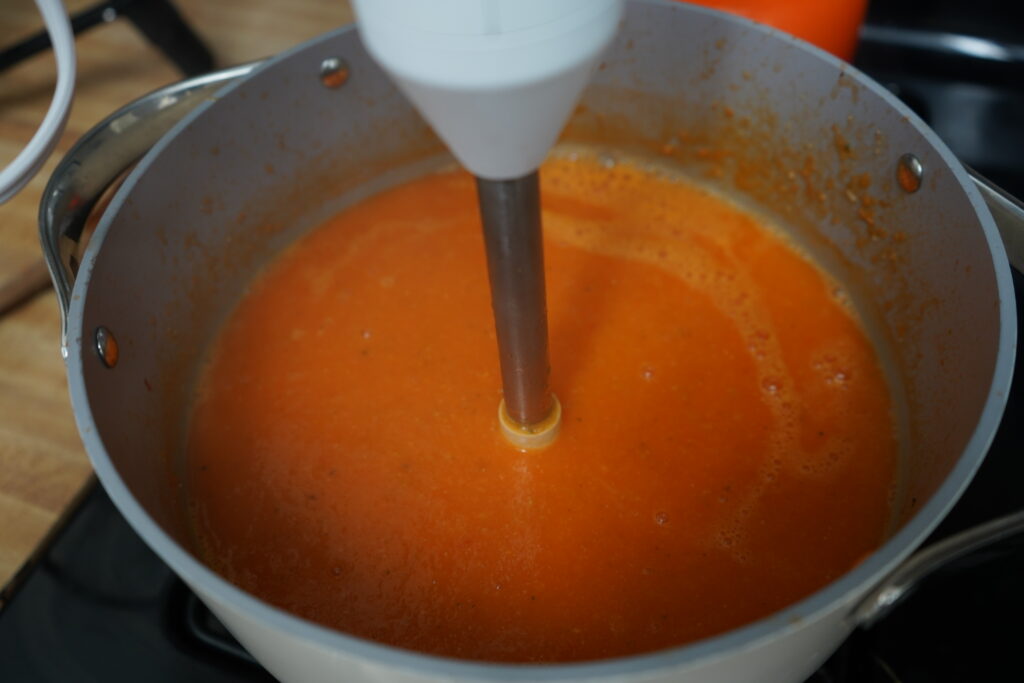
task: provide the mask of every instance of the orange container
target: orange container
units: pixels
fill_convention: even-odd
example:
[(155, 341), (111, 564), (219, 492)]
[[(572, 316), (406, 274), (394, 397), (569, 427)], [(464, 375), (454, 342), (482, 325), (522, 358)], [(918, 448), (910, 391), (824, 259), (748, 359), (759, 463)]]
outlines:
[(858, 31), (866, 12), (867, 0), (692, 0), (692, 3), (734, 13), (775, 27), (805, 40), (847, 61), (852, 60), (857, 40)]

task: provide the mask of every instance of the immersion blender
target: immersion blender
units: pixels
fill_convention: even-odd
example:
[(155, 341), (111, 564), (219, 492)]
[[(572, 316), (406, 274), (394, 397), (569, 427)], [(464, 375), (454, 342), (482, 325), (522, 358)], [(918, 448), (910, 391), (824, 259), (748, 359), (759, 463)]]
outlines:
[(567, 120), (600, 55), (615, 34), (622, 12), (622, 0), (354, 0), (360, 35), (370, 54), (378, 61), (465, 168), (475, 175), (484, 234), (504, 394), (498, 412), (503, 434), (519, 448), (540, 448), (555, 440), (561, 421), (561, 406), (549, 388), (548, 337), (541, 226), (538, 169)]

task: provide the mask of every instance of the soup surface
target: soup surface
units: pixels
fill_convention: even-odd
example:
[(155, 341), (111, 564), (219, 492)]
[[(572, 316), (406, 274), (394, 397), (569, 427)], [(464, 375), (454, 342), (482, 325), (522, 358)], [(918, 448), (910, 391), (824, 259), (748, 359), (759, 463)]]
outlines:
[(555, 159), (542, 169), (553, 389), (564, 405), (562, 435), (544, 451), (518, 452), (499, 433), (496, 414), (501, 389), (482, 238), (471, 177), (455, 172), (434, 174), (379, 194), (343, 212), (293, 246), (255, 282), (216, 340), (198, 389), (188, 440), (188, 489), (196, 542), (205, 561), (235, 584), (296, 614), (358, 636), (424, 652), (471, 659), (528, 662), (585, 660), (655, 650), (715, 634), (763, 617), (831, 582), (881, 543), (886, 530), (898, 457), (889, 394), (875, 352), (836, 284), (759, 219), (705, 190), (633, 164), (603, 165), (592, 159)]

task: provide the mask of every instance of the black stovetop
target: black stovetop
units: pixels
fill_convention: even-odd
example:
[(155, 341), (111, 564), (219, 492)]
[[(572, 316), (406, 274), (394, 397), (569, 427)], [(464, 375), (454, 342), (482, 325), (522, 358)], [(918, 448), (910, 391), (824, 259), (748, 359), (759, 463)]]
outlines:
[[(100, 488), (93, 484), (34, 559), (0, 595), (0, 681), (7, 683), (110, 682), (127, 681), (217, 683), (272, 681), (126, 523)], [(908, 1), (874, 2), (855, 63), (900, 96), (935, 129), (959, 157), (1020, 198), (1024, 191), (1024, 26), (1007, 18), (1006, 3), (989, 0), (933, 0), (927, 4)], [(908, 600), (872, 629), (857, 631), (810, 680), (815, 683), (931, 683), (1024, 680), (1018, 648), (1024, 640), (1024, 537), (1010, 539), (952, 564), (926, 580)], [(935, 533), (931, 540), (1024, 507), (1024, 372), (1018, 367), (1003, 421), (990, 452), (968, 491)], [(991, 39), (1010, 49), (973, 49), (988, 57), (955, 52), (960, 42), (943, 38), (941, 34), (963, 34)], [(1024, 277), (1014, 272), (1018, 317), (1024, 316)]]

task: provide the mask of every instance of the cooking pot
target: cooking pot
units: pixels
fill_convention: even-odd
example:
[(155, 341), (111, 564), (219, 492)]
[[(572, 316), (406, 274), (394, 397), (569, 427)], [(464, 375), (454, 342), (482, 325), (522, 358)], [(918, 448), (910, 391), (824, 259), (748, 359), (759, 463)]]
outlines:
[[(1011, 378), (1017, 330), (1008, 258), (985, 200), (998, 209), (1007, 238), (1022, 234), (1019, 203), (969, 175), (939, 139), (904, 105), (849, 65), (772, 29), (709, 10), (664, 2), (634, 2), (565, 133), (565, 140), (597, 145), (612, 157), (624, 152), (657, 156), (778, 220), (849, 289), (878, 346), (893, 388), (904, 447), (890, 535), (880, 548), (828, 586), (763, 620), (699, 642), (651, 654), (597, 662), (536, 666), (468, 662), (423, 655), (347, 636), (288, 614), (229, 584), (195, 557), (183, 500), (182, 440), (192, 386), (204, 348), (259, 268), (320, 220), (376, 191), (450, 162), (444, 148), (364, 51), (355, 30), (346, 27), (257, 66), (245, 66), (165, 88), (117, 112), (81, 140), (57, 169), (44, 195), (41, 218), (44, 246), (64, 312), (64, 351), (75, 418), (97, 475), (126, 519), (271, 673), (285, 681), (432, 680), (798, 681), (809, 675), (856, 626), (878, 616), (923, 572), (940, 560), (1022, 528), (1022, 514), (996, 521), (907, 559), (955, 502), (981, 462), (1001, 416)], [(111, 200), (83, 256), (78, 254), (84, 217), (108, 184), (152, 145)]]

